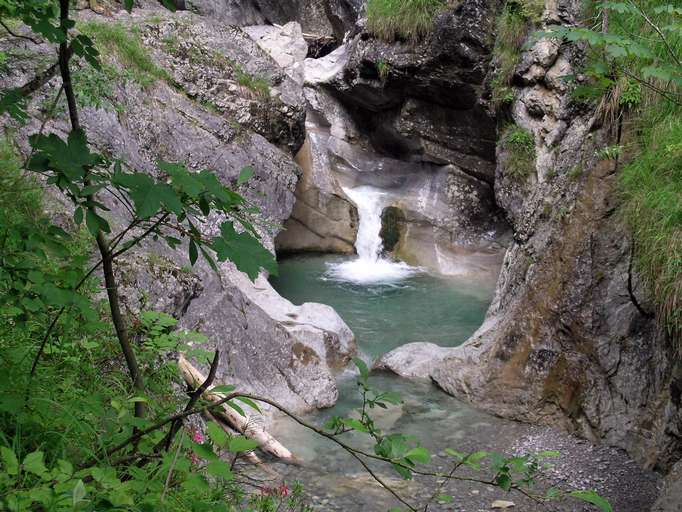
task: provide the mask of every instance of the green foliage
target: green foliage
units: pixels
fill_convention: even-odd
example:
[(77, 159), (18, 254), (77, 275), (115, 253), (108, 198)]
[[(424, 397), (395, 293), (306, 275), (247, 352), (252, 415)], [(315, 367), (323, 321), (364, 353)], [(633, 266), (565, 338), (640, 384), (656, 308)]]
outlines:
[(8, 68), (8, 63), (9, 57), (7, 53), (3, 51), (0, 51), (0, 72), (6, 72)]
[(386, 81), (391, 71), (392, 67), (390, 63), (383, 59), (379, 59), (376, 63), (376, 67), (379, 78), (382, 81)]
[(241, 66), (235, 63), (232, 63), (235, 79), (240, 85), (249, 89), (258, 95), (267, 98), (270, 94), (270, 83), (267, 78), (257, 75), (252, 75), (243, 70)]
[[(580, 100), (596, 102), (605, 119), (613, 125), (627, 112), (633, 117), (635, 138), (634, 157), (623, 169), (621, 176), (625, 217), (633, 233), (637, 268), (644, 277), (656, 300), (660, 318), (673, 337), (682, 337), (682, 216), (682, 195), (680, 165), (679, 138), (682, 134), (682, 55), (679, 49), (682, 44), (682, 9), (677, 5), (648, 0), (643, 2), (605, 2), (599, 5), (596, 14), (600, 18), (606, 10), (609, 14), (609, 28), (607, 32), (577, 27), (554, 27), (547, 35), (587, 47), (587, 63), (582, 71), (590, 81), (577, 87), (574, 93)], [(619, 145), (602, 148), (597, 154), (598, 158), (614, 160), (623, 152)]]
[(89, 66), (80, 69), (73, 73), (74, 88), (77, 100), (79, 104), (85, 107), (90, 107), (112, 111), (120, 111), (120, 107), (115, 104), (114, 97), (114, 84), (122, 78), (121, 73), (115, 68), (105, 63), (101, 69), (96, 69)]
[(527, 130), (515, 125), (509, 125), (503, 132), (501, 138), (502, 148), (506, 154), (504, 157), (504, 164), (505, 172), (518, 179), (525, 178), (534, 172), (535, 166), (535, 141), (533, 135)]
[(388, 41), (393, 41), (397, 39), (416, 42), (428, 35), (432, 31), (434, 17), (447, 6), (447, 2), (443, 0), (369, 0), (367, 4), (367, 29), (377, 36)]
[[(98, 108), (109, 93), (105, 80), (118, 73), (100, 62), (100, 50), (116, 53), (123, 77), (146, 87), (168, 76), (153, 64), (135, 33), (120, 25), (86, 23), (76, 35), (68, 1), (57, 4), (48, 0), (0, 0), (0, 15), (21, 19), (36, 33), (59, 45), (63, 90), (67, 97), (71, 129), (66, 136), (41, 131), (29, 137), (31, 153), (26, 164), (17, 158), (9, 138), (0, 145), (0, 465), (0, 507), (4, 510), (142, 510), (198, 510), (272, 512), (283, 510), (306, 512), (300, 484), (261, 489), (260, 494), (247, 491), (238, 478), (237, 460), (259, 444), (209, 421), (206, 440), (199, 431), (183, 428), (183, 418), (209, 411), (195, 392), (188, 402), (179, 395), (181, 381), (174, 358), (178, 353), (205, 362), (218, 360), (200, 347), (208, 341), (202, 334), (177, 330), (177, 320), (162, 312), (122, 312), (119, 301), (117, 266), (120, 256), (150, 237), (174, 249), (186, 247), (192, 266), (201, 255), (217, 272), (217, 261), (230, 260), (253, 280), (262, 268), (276, 272), (274, 259), (258, 240), (257, 209), (238, 193), (222, 184), (210, 170), (190, 171), (184, 164), (159, 161), (152, 172), (141, 172), (122, 161), (103, 156), (93, 148), (78, 121), (78, 101)], [(464, 454), (449, 450), (454, 463), (451, 475), (425, 473), (420, 467), (430, 463), (432, 455), (411, 436), (380, 431), (370, 413), (401, 402), (397, 395), (371, 389), (367, 365), (357, 359), (362, 406), (357, 416), (331, 419), (330, 433), (308, 426), (329, 439), (354, 431), (366, 434), (374, 443), (374, 455), (344, 445), (360, 462), (367, 458), (388, 464), (405, 479), (416, 474), (449, 478), (461, 466), (490, 473), (478, 482), (508, 490), (532, 486), (547, 453), (513, 458), (487, 452)], [(70, 234), (42, 212), (39, 185), (61, 192), (71, 202), (73, 217), (59, 220), (72, 233), (84, 224), (81, 235)], [(237, 394), (233, 386), (222, 384), (213, 389), (214, 393), (229, 393), (224, 403), (244, 415), (236, 400), (258, 411), (257, 400), (277, 406), (269, 399)], [(21, 88), (2, 92), (0, 107), (18, 118), (27, 118), (25, 93)], [(69, 79), (70, 59), (78, 57), (87, 65), (74, 90)], [(583, 490), (574, 497), (601, 507), (605, 503), (595, 494)], [(96, 303), (98, 277), (101, 267), (107, 298)], [(249, 166), (240, 171), (236, 186), (245, 185), (255, 172)], [(268, 91), (253, 77), (241, 80), (263, 94)], [(115, 198), (120, 207), (114, 218), (103, 198)], [(522, 148), (526, 143), (520, 135), (510, 135), (509, 144)], [(418, 510), (392, 491), (410, 510)], [(25, 173), (39, 173), (40, 179), (28, 178)], [(134, 2), (124, 0), (124, 7), (130, 11)], [(452, 497), (437, 495), (445, 503)], [(558, 491), (552, 498), (569, 495)], [(172, 0), (161, 1), (172, 8)]]
[(624, 196), (625, 217), (633, 233), (637, 266), (655, 297), (664, 323), (672, 334), (682, 332), (682, 142), (682, 115), (673, 115), (661, 121), (651, 122), (651, 127), (643, 137), (640, 155), (623, 168), (620, 179)]
[(589, 84), (580, 86), (577, 92), (584, 95), (590, 90), (595, 97), (601, 97), (620, 84), (625, 83), (621, 93), (624, 106), (637, 106), (641, 101), (641, 87), (645, 87), (660, 97), (678, 105), (682, 104), (679, 88), (682, 84), (682, 56), (678, 50), (682, 41), (682, 9), (674, 5), (650, 0), (641, 3), (627, 2), (605, 2), (599, 6), (601, 11), (608, 10), (611, 29), (606, 32), (579, 27), (557, 26), (548, 31), (537, 35), (557, 38), (570, 43), (586, 44), (589, 50), (587, 63), (582, 71), (592, 80)]
[(123, 67), (123, 76), (134, 81), (144, 88), (149, 88), (158, 81), (172, 82), (168, 73), (156, 64), (144, 46), (137, 32), (120, 23), (104, 23), (91, 21), (78, 24), (78, 29), (84, 34), (92, 38), (102, 54), (115, 54)]
[(544, 2), (536, 0), (508, 0), (504, 5), (496, 23), (496, 38), (493, 53), (495, 60), (495, 73), (491, 82), (491, 87), (494, 105), (498, 106), (513, 102), (514, 94), (511, 88), (514, 71), (520, 61), (523, 45), (531, 29), (540, 19), (544, 6)]

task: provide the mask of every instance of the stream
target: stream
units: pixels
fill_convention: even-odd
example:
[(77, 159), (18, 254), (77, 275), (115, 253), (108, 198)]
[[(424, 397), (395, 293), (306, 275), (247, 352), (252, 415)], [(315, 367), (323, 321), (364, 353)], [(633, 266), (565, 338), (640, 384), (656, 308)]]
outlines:
[[(356, 335), (361, 358), (370, 365), (379, 356), (406, 343), (418, 341), (432, 342), (442, 346), (460, 346), (481, 324), (494, 293), (494, 288), (463, 278), (447, 278), (383, 257), (379, 234), (381, 226), (380, 215), (387, 198), (382, 191), (368, 186), (344, 191), (357, 204), (360, 222), (356, 247), (358, 256), (300, 255), (280, 260), (280, 276), (270, 280), (280, 294), (294, 303), (317, 302), (333, 306)], [(415, 436), (434, 456), (428, 469), (448, 472), (450, 461), (443, 450), (449, 448), (464, 452), (486, 449), (510, 454), (556, 449), (566, 454), (541, 484), (577, 488), (594, 488), (624, 506), (615, 510), (639, 512), (656, 494), (656, 477), (637, 468), (622, 452), (608, 448), (598, 448), (571, 436), (543, 427), (534, 427), (490, 416), (440, 391), (431, 382), (406, 380), (387, 373), (371, 374), (370, 383), (376, 389), (400, 393), (403, 404), (373, 411), (379, 427), (386, 432), (398, 432)], [(400, 504), (376, 483), (351, 456), (328, 440), (318, 437), (286, 418), (279, 418), (272, 427), (273, 434), (305, 461), (301, 468), (276, 464), (286, 481), (301, 480), (317, 510), (386, 511)], [(489, 510), (494, 500), (512, 500), (517, 506), (516, 510), (595, 510), (575, 502), (543, 508), (521, 495), (511, 495), (498, 488), (467, 482), (447, 483), (441, 491), (456, 498), (453, 503), (434, 503), (428, 510), (473, 511)], [(307, 420), (320, 425), (333, 416), (347, 416), (362, 403), (355, 384), (356, 372), (347, 370), (338, 376), (340, 399), (333, 408), (308, 415)], [(371, 464), (378, 474), (412, 503), (423, 503), (437, 490), (435, 480), (404, 481), (389, 467)], [(352, 433), (343, 439), (370, 452), (372, 447), (363, 434)], [(612, 464), (614, 477), (605, 476)], [(621, 472), (625, 464), (630, 464), (627, 472)]]

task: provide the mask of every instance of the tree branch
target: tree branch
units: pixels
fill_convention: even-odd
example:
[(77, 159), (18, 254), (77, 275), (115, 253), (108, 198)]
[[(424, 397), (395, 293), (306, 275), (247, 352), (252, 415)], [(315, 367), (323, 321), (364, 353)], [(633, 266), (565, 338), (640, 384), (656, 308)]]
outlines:
[[(211, 386), (216, 374), (219, 362), (220, 352), (216, 350), (210, 369), (208, 376), (205, 381), (190, 394), (190, 398), (184, 410), (185, 411), (192, 410), (194, 406), (206, 390)], [(166, 450), (168, 450), (174, 438), (182, 424), (182, 420), (175, 420), (172, 424), (170, 429), (165, 439), (160, 442), (157, 448), (164, 445)]]

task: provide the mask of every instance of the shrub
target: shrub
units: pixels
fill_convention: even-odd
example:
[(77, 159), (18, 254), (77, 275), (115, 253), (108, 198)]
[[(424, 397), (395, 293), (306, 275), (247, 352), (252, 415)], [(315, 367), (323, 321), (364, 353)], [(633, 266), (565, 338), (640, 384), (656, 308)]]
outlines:
[(447, 6), (446, 0), (369, 0), (367, 7), (367, 27), (370, 32), (383, 39), (390, 41), (398, 39), (417, 42), (432, 31), (434, 17)]
[(527, 130), (515, 125), (511, 125), (504, 130), (501, 141), (503, 150), (507, 153), (505, 160), (505, 170), (512, 176), (518, 178), (523, 178), (529, 176), (534, 169), (536, 156), (535, 149), (535, 141), (533, 135)]

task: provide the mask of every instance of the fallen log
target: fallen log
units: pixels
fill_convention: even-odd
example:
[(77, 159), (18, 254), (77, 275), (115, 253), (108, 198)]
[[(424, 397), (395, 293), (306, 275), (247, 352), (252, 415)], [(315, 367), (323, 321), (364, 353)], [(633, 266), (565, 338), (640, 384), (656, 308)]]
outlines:
[[(262, 451), (288, 463), (300, 464), (300, 462), (291, 452), (269, 433), (250, 415), (243, 416), (226, 404), (222, 404), (219, 408), (213, 410), (212, 414), (217, 417), (238, 432), (256, 441)], [(197, 388), (207, 378), (181, 354), (178, 360), (178, 366), (187, 384), (193, 388)], [(224, 398), (225, 394), (217, 392), (212, 392), (213, 385), (202, 394), (202, 398), (210, 402), (217, 402)]]

